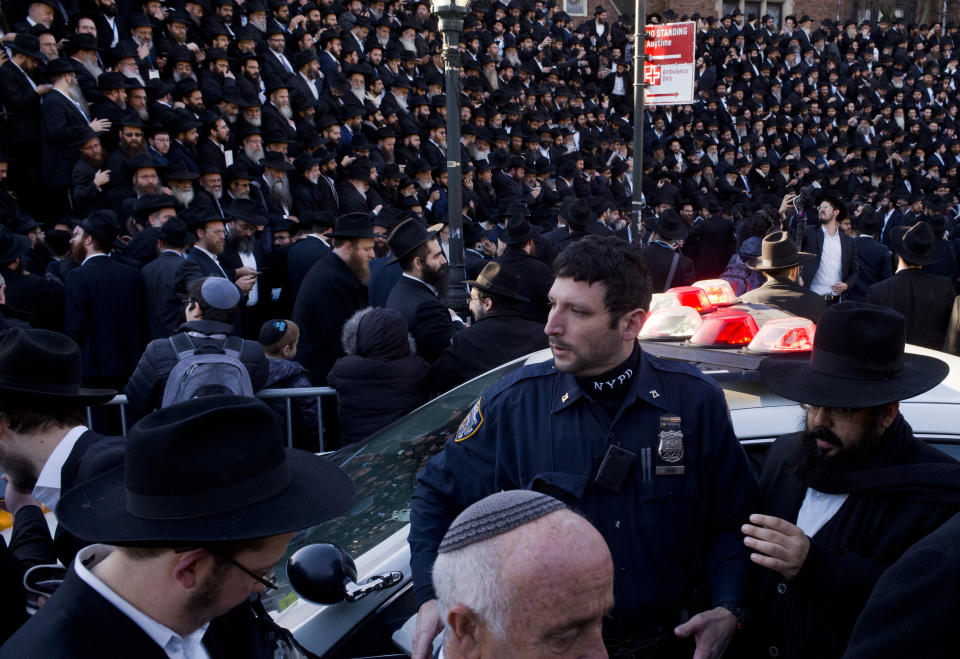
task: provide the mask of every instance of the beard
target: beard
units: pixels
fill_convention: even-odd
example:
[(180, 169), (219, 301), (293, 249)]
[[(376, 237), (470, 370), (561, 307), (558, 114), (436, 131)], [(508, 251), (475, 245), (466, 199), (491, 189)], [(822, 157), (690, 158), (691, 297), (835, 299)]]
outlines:
[(222, 187), (221, 189), (213, 190), (203, 186), (200, 186), (206, 191), (213, 197), (218, 201), (222, 199), (223, 193)]
[(239, 109), (234, 111), (224, 111), (223, 115), (228, 124), (232, 125), (235, 124), (239, 116)]
[(374, 245), (374, 251), (375, 257), (380, 258), (386, 257), (390, 252), (389, 244), (384, 240), (377, 240)]
[(499, 90), (499, 79), (495, 70), (493, 71), (484, 71), (483, 76), (493, 90)]
[(270, 198), (276, 203), (283, 208), (289, 208), (292, 204), (292, 199), (289, 182), (286, 177), (270, 180), (269, 192)]
[(287, 120), (292, 120), (293, 114), (292, 107), (288, 104), (286, 105), (281, 105), (276, 107), (278, 111), (283, 118)]
[(107, 160), (107, 153), (101, 150), (100, 154), (98, 156), (91, 158), (84, 156), (82, 159), (94, 168), (98, 170), (103, 168)]
[(197, 75), (193, 72), (187, 74), (177, 71), (173, 71), (173, 79), (175, 83), (185, 80), (190, 79), (197, 83)]
[(241, 237), (234, 235), (229, 238), (229, 241), (236, 251), (242, 254), (253, 254), (253, 237)]
[(266, 32), (267, 27), (266, 16), (262, 19), (255, 20), (251, 18), (248, 18), (248, 23), (261, 32)]
[(361, 104), (365, 102), (365, 92), (363, 88), (357, 88), (351, 87), (349, 91)]
[(71, 245), (71, 255), (74, 261), (78, 265), (82, 263), (87, 256), (88, 252), (85, 246), (81, 243), (78, 242)]
[(32, 491), (36, 485), (39, 474), (27, 460), (21, 457), (8, 454), (4, 448), (0, 444), (0, 467), (9, 476), (11, 485), (19, 491), (28, 493)]
[(174, 188), (171, 188), (171, 194), (181, 206), (188, 207), (193, 201), (195, 194), (193, 187)]
[(351, 253), (347, 263), (348, 266), (361, 283), (366, 285), (370, 279), (370, 269), (369, 262), (362, 252), (356, 250)]
[(415, 39), (407, 39), (402, 37), (398, 40), (402, 48), (416, 54), (417, 52), (415, 41)]
[(405, 98), (394, 94), (395, 101), (400, 108), (405, 111), (409, 110), (406, 96)]
[(159, 182), (155, 184), (133, 184), (134, 191), (137, 197), (150, 194), (160, 194), (160, 187)]
[(81, 62), (84, 69), (89, 73), (95, 78), (98, 78), (104, 72), (102, 68), (97, 64), (96, 60), (85, 60)]
[(132, 161), (136, 157), (140, 155), (146, 154), (148, 150), (146, 144), (141, 143), (139, 147), (133, 148), (121, 143), (119, 146), (120, 151), (128, 161)]
[(245, 121), (249, 124), (254, 127), (260, 128), (262, 124), (262, 116), (258, 115), (258, 116), (254, 118), (250, 118), (244, 117)]
[(437, 289), (440, 299), (445, 298), (449, 290), (448, 267), (444, 264), (435, 269), (424, 264), (422, 275), (423, 281)]
[[(851, 472), (864, 469), (880, 455), (884, 448), (883, 433), (876, 431), (880, 414), (872, 414), (868, 420), (867, 429), (857, 443), (845, 449), (835, 434), (822, 426), (805, 430), (792, 458), (792, 469), (795, 476), (806, 486), (824, 492), (836, 492), (844, 476)], [(829, 455), (815, 443), (817, 438), (838, 448), (835, 454)]]
[(265, 155), (263, 147), (258, 147), (248, 144), (243, 146), (243, 151), (246, 156), (255, 163), (259, 163)]
[(83, 94), (78, 82), (74, 78), (74, 82), (70, 84), (67, 90), (67, 94), (71, 99), (82, 107), (89, 117), (90, 114), (89, 104)]

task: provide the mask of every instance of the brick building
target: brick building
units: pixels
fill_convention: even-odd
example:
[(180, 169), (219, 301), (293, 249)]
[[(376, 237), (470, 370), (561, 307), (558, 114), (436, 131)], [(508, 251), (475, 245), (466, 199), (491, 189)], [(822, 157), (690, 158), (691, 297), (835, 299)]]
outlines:
[[(679, 15), (698, 13), (704, 16), (722, 16), (738, 8), (746, 14), (755, 13), (759, 16), (770, 13), (778, 26), (783, 17), (792, 14), (798, 17), (808, 13), (817, 23), (824, 19), (838, 20), (875, 20), (879, 9), (887, 16), (902, 15), (907, 23), (916, 20), (918, 11), (922, 14), (924, 10), (919, 6), (920, 2), (933, 8), (938, 15), (942, 2), (926, 0), (859, 0), (647, 0), (647, 14), (672, 9)], [(591, 17), (596, 6), (603, 5), (613, 14), (634, 14), (635, 3), (631, 0), (558, 0), (572, 16), (581, 20)], [(947, 0), (947, 20), (958, 20), (960, 16), (960, 0)]]

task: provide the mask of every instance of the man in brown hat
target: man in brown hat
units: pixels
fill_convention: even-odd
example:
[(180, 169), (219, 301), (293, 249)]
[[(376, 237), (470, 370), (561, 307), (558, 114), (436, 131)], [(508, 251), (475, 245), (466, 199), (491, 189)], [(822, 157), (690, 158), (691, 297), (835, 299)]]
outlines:
[(81, 350), (74, 341), (60, 333), (45, 330), (13, 329), (0, 342), (0, 466), (8, 481), (6, 498), (7, 508), (14, 516), (12, 546), (21, 545), (31, 537), (33, 563), (52, 563), (57, 558), (68, 561), (77, 548), (76, 541), (59, 529), (57, 535), (57, 556), (53, 555), (52, 548), (37, 535), (37, 520), (43, 520), (40, 503), (53, 510), (63, 493), (82, 481), (122, 462), (123, 439), (103, 435), (86, 428), (84, 407), (110, 401), (117, 392), (107, 389), (89, 389), (81, 386)]
[(911, 226), (895, 226), (890, 233), (890, 243), (899, 260), (895, 276), (870, 286), (867, 301), (895, 309), (906, 317), (906, 342), (937, 350), (944, 348), (948, 326), (955, 295), (951, 281), (946, 277), (930, 274), (923, 271), (922, 266), (938, 263), (938, 256), (934, 248), (937, 239), (928, 223), (922, 220)]
[(800, 402), (805, 414), (804, 430), (778, 438), (766, 456), (760, 477), (761, 507), (742, 528), (752, 561), (764, 569), (757, 572), (750, 630), (751, 652), (735, 652), (735, 656), (840, 657), (859, 613), (881, 573), (910, 546), (949, 519), (960, 507), (960, 465), (952, 458), (918, 440), (900, 411), (900, 402), (934, 388), (950, 371), (946, 363), (932, 357), (904, 353), (905, 321), (899, 312), (875, 305), (845, 302), (827, 308), (820, 322), (809, 362), (784, 357), (767, 359), (758, 367), (762, 380), (773, 393)]
[(799, 273), (801, 265), (815, 258), (815, 255), (799, 251), (788, 233), (779, 231), (767, 235), (762, 241), (761, 256), (750, 260), (747, 264), (748, 268), (761, 272), (766, 280), (763, 285), (744, 294), (740, 298), (743, 303), (758, 303), (774, 305), (796, 315), (818, 322), (826, 307), (825, 299), (799, 284)]
[(520, 313), (519, 306), (528, 300), (520, 294), (521, 276), (507, 265), (496, 262), (486, 264), (476, 279), (464, 282), (471, 286), (469, 307), (474, 319), (473, 324), (454, 335), (451, 344), (431, 367), (430, 373), (431, 389), (444, 391), (509, 361), (548, 347), (544, 324), (529, 319)]

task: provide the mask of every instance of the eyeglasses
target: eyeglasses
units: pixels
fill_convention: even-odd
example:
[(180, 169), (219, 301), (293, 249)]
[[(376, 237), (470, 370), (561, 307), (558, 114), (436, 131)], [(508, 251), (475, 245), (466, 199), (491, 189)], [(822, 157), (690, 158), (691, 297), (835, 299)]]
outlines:
[(848, 423), (855, 414), (865, 408), (837, 407), (829, 407), (807, 404), (801, 404), (800, 406), (807, 414), (816, 416), (822, 412), (834, 422)]
[(278, 579), (276, 573), (272, 572), (268, 574), (259, 574), (254, 572), (243, 565), (227, 553), (219, 552), (212, 552), (224, 559), (261, 584), (268, 590), (274, 590), (278, 589)]

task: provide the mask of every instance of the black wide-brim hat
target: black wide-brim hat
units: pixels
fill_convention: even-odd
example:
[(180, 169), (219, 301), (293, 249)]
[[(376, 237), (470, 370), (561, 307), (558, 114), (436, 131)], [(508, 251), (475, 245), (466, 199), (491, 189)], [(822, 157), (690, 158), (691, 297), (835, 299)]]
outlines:
[(356, 212), (342, 215), (337, 218), (333, 232), (326, 234), (328, 238), (339, 239), (345, 239), (368, 238), (374, 239), (378, 237), (373, 230), (373, 225), (369, 214), (364, 212)]
[(650, 223), (650, 228), (659, 236), (668, 240), (680, 240), (685, 239), (688, 235), (689, 231), (688, 227), (683, 219), (676, 211), (671, 208), (666, 210), (658, 217)]
[(0, 341), (0, 395), (6, 400), (22, 401), (34, 403), (51, 402), (74, 403), (78, 406), (98, 405), (112, 400), (117, 394), (115, 390), (87, 388), (81, 386), (81, 350), (74, 340), (61, 333), (47, 330), (13, 328)]
[(59, 523), (74, 535), (90, 541), (121, 545), (163, 547), (232, 541), (273, 536), (310, 527), (344, 512), (354, 500), (355, 487), (350, 478), (328, 459), (306, 451), (284, 448), (278, 421), (267, 405), (256, 399), (222, 395), (197, 398), (159, 410), (144, 418), (129, 431), (124, 464), (73, 488), (60, 499), (56, 511)]
[(939, 256), (934, 248), (936, 238), (930, 225), (924, 221), (919, 221), (912, 226), (902, 225), (893, 227), (890, 232), (890, 248), (905, 261), (912, 265), (932, 265), (939, 262)]
[(29, 237), (22, 235), (13, 232), (5, 226), (0, 225), (0, 264), (9, 263), (23, 256), (29, 251), (31, 244)]
[(415, 218), (410, 218), (397, 225), (388, 237), (388, 243), (393, 254), (387, 264), (392, 264), (415, 250), (438, 235), (439, 231), (430, 231), (419, 221)]
[(934, 357), (904, 353), (906, 320), (899, 312), (883, 306), (852, 302), (843, 302), (827, 308), (818, 325), (809, 359), (794, 357), (769, 357), (761, 363), (758, 370), (762, 380), (772, 392), (790, 400), (818, 406), (864, 408), (912, 398), (933, 388), (947, 376), (949, 368), (945, 362)]

